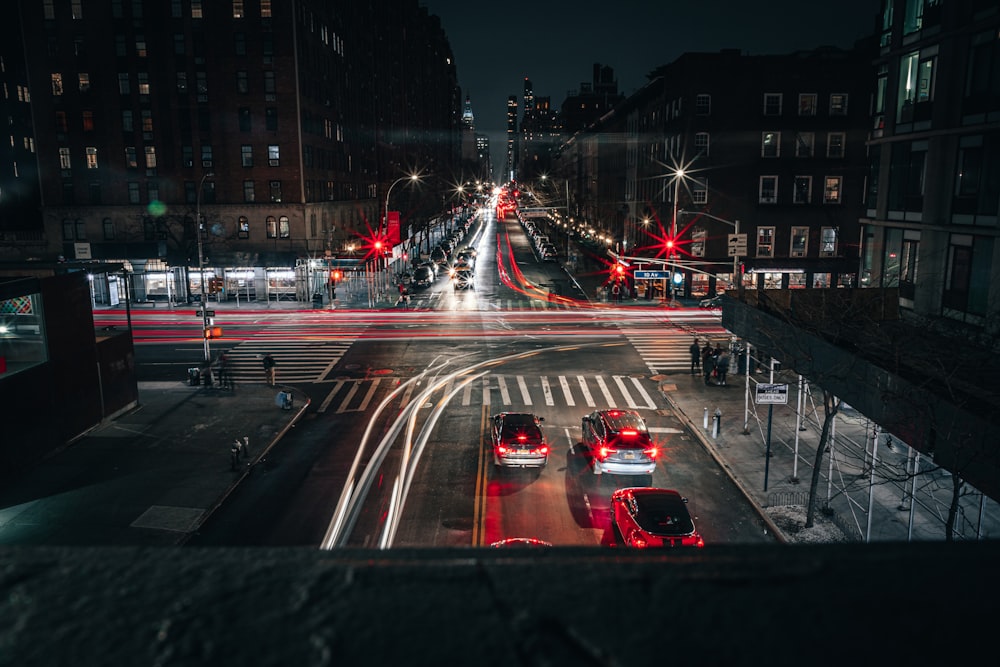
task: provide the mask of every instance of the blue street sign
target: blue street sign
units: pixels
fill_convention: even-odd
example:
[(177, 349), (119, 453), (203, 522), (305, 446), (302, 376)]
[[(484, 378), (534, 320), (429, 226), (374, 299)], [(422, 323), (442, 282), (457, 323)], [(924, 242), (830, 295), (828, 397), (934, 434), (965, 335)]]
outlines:
[(667, 279), (671, 276), (669, 271), (649, 270), (635, 270), (633, 275), (635, 280), (658, 279)]

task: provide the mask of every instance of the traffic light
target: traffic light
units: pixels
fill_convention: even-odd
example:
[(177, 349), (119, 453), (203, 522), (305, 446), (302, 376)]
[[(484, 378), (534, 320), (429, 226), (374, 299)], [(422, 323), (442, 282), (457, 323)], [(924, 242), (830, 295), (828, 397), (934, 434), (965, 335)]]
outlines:
[(621, 279), (624, 277), (625, 267), (620, 263), (615, 266), (614, 272), (617, 279)]
[(667, 239), (665, 243), (666, 249), (668, 254), (670, 255), (674, 254), (674, 248), (675, 244), (673, 239)]
[(329, 280), (332, 285), (336, 285), (341, 279), (342, 275), (340, 270), (334, 269), (336, 270), (331, 270)]
[(222, 327), (206, 327), (204, 330), (204, 338), (209, 339), (217, 339), (222, 337)]
[(672, 280), (675, 285), (679, 285), (683, 283), (684, 278), (683, 274), (679, 271), (675, 271), (672, 276)]

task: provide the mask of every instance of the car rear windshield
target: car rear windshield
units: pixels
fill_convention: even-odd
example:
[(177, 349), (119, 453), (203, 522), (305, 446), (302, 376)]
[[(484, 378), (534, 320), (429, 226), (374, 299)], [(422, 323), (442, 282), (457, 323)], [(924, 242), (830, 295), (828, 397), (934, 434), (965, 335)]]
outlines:
[(542, 441), (542, 437), (541, 430), (532, 417), (528, 416), (509, 416), (504, 421), (502, 431), (504, 439), (518, 440), (519, 436), (525, 436), (524, 442), (533, 443), (537, 443)]
[(693, 529), (693, 524), (689, 514), (681, 498), (674, 496), (655, 494), (657, 495), (637, 495), (635, 500), (638, 508), (637, 522), (645, 530), (653, 534), (681, 535), (690, 533)]

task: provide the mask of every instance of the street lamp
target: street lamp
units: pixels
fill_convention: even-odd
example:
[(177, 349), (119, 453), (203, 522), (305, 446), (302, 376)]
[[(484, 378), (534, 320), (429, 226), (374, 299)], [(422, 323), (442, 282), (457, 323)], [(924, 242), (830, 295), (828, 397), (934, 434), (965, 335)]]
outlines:
[[(416, 182), (420, 179), (419, 174), (412, 174), (412, 175), (401, 177), (392, 182), (387, 190), (385, 199), (384, 232), (380, 232), (379, 237), (381, 241), (388, 232), (389, 197), (394, 187), (398, 184), (405, 181)], [(376, 255), (376, 263), (378, 261), (379, 269), (384, 271), (389, 267), (383, 256), (384, 248)], [(384, 274), (382, 278), (388, 278)]]
[(208, 316), (204, 269), (202, 227), (200, 210), (202, 190), (204, 182), (207, 178), (214, 177), (214, 173), (208, 172), (202, 176), (199, 182), (196, 195), (196, 227), (199, 271), (200, 277), (201, 308), (202, 312), (203, 326), (204, 360), (210, 363), (210, 350), (208, 334), (209, 320)]

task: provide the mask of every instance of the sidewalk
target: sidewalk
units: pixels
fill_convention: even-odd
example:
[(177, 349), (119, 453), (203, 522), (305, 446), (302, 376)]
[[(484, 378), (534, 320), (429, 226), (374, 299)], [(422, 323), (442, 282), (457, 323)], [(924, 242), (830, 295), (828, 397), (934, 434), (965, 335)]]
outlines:
[[(309, 398), (296, 390), (259, 384), (241, 384), (233, 391), (192, 387), (181, 381), (139, 384), (139, 407), (95, 429), (80, 440), (56, 452), (0, 492), (0, 544), (37, 545), (92, 545), (169, 546), (183, 543), (226, 498), (309, 407)], [(234, 440), (247, 437), (249, 444), (234, 463), (231, 452)], [(286, 409), (275, 401), (279, 390), (292, 392), (292, 408)]]

